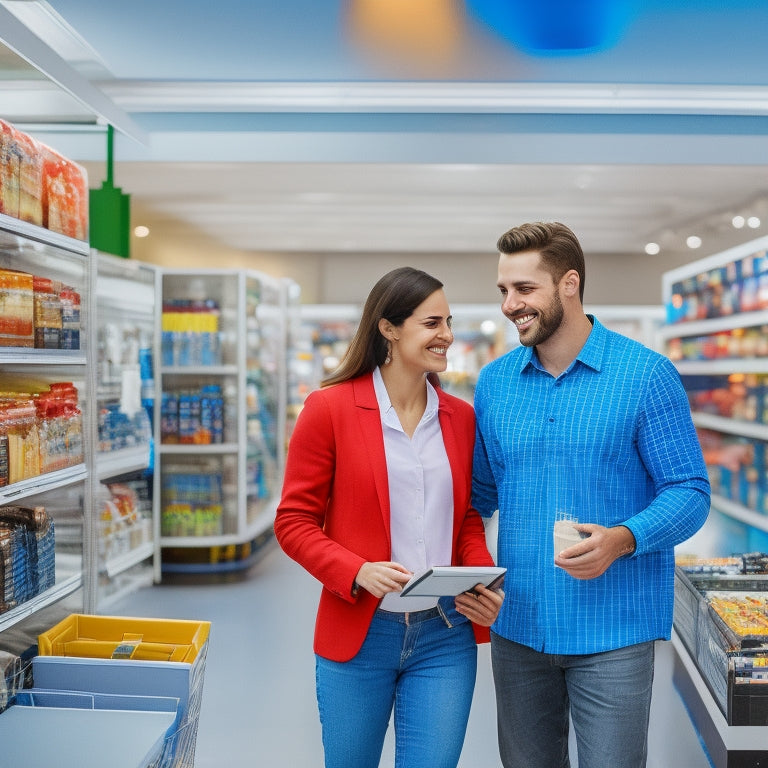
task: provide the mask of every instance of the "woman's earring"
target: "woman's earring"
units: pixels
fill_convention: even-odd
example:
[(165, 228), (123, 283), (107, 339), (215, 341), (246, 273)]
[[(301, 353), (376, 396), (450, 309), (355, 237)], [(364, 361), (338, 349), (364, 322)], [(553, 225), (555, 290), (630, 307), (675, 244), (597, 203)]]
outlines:
[(392, 359), (391, 356), (391, 341), (387, 341), (387, 351), (386, 356), (384, 362), (385, 365), (390, 364)]

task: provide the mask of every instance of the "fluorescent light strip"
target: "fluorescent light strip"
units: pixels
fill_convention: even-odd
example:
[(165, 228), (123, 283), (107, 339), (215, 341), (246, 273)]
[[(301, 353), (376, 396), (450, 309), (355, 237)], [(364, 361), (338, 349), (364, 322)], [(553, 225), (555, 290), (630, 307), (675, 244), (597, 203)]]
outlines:
[(105, 81), (97, 85), (127, 112), (376, 112), (545, 113), (751, 115), (768, 115), (768, 87), (591, 84), (410, 82), (342, 83), (153, 82)]

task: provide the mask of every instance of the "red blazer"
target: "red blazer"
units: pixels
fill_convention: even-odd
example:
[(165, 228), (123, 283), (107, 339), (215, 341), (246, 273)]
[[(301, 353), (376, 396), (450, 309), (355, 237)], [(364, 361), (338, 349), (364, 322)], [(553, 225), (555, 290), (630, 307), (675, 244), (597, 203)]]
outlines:
[[(379, 600), (363, 589), (353, 597), (353, 581), (365, 561), (389, 561), (391, 557), (389, 489), (382, 426), (371, 373), (310, 394), (298, 419), (289, 444), (282, 496), (273, 528), (283, 550), (323, 584), (317, 616), (314, 646), (316, 654), (339, 662), (353, 658), (362, 645)], [(486, 546), (483, 522), (470, 503), (473, 446), (475, 437), (474, 412), (470, 404), (438, 389), (440, 426), (453, 477), (453, 565), (494, 565)], [(478, 641), (488, 640), (488, 629), (475, 626)]]

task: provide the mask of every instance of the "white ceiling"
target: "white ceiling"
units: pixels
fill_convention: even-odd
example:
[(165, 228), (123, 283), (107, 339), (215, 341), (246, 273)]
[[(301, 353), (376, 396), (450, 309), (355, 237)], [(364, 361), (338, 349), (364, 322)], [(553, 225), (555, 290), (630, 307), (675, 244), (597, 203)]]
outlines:
[[(149, 223), (156, 244), (196, 231), (206, 243), (249, 252), (373, 252), (488, 253), (503, 230), (525, 220), (558, 219), (572, 226), (589, 253), (638, 254), (650, 239), (677, 255), (687, 234), (700, 234), (703, 255), (768, 232), (768, 7), (748, 0), (646, 0), (628, 15), (614, 37), (593, 53), (529, 51), (489, 28), (475, 11), (491, 2), (448, 0), (246, 1), (93, 3), (89, 0), (0, 1), (0, 117), (20, 125), (88, 167), (93, 187), (105, 177), (106, 141), (98, 117), (117, 127), (114, 181), (133, 198), (133, 224)], [(730, 227), (732, 214), (760, 214), (763, 228), (749, 232)]]

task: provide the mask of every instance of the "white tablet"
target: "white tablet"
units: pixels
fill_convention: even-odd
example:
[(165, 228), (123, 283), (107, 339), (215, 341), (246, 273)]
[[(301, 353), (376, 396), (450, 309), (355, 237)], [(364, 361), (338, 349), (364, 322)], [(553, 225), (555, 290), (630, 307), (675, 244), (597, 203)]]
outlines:
[(413, 576), (400, 593), (401, 596), (431, 596), (435, 597), (454, 596), (470, 591), (478, 584), (482, 584), (490, 588), (497, 588), (501, 587), (506, 568), (491, 566), (435, 566)]

